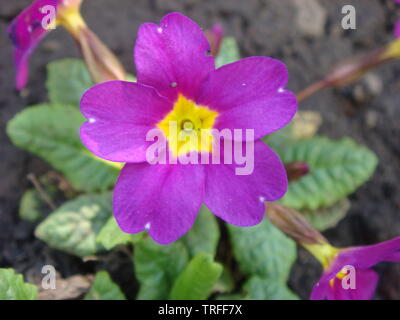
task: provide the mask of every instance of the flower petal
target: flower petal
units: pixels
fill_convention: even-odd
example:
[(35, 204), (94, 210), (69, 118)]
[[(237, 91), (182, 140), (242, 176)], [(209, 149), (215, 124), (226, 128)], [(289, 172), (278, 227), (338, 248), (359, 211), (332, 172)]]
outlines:
[(183, 15), (178, 13), (172, 13), (165, 16), (161, 21), (159, 26), (152, 23), (146, 23), (141, 26), (138, 32), (138, 36), (135, 47), (135, 61), (136, 65), (138, 82), (155, 87), (160, 93), (175, 102), (178, 91), (188, 98), (193, 100), (196, 95), (201, 84), (210, 72), (214, 70), (214, 57), (207, 55), (210, 51), (210, 46), (203, 32), (197, 24)]
[(395, 37), (400, 38), (400, 21), (399, 21), (395, 24), (395, 28), (394, 31)]
[(387, 261), (391, 261), (394, 256), (400, 252), (400, 236), (391, 240), (386, 241), (373, 245), (356, 247), (348, 248), (342, 251), (342, 252), (336, 260), (346, 261), (345, 265), (346, 264), (354, 265), (356, 267), (360, 269), (368, 269), (373, 266), (380, 262)]
[(203, 200), (204, 194), (204, 168), (200, 165), (152, 165), (145, 163), (127, 164), (122, 170), (114, 191), (113, 209), (117, 222), (123, 231), (129, 233), (136, 233), (149, 229), (149, 234), (157, 243), (167, 244), (176, 240), (189, 230), (194, 222)]
[(24, 10), (13, 20), (8, 29), (7, 32), (13, 43), (14, 47), (14, 60), (17, 71), (16, 80), (16, 86), (19, 90), (25, 87), (28, 76), (28, 60), (30, 55), (34, 49), (41, 40), (49, 31), (42, 27), (42, 20), (48, 13), (43, 13), (39, 10), (44, 6), (49, 5), (56, 8), (57, 4), (57, 0), (37, 0)]
[(373, 298), (376, 288), (379, 277), (373, 270), (356, 270), (355, 283), (355, 288), (350, 288), (346, 289), (343, 287), (342, 280), (348, 281), (344, 279), (340, 279), (336, 277), (331, 280), (323, 276), (315, 286), (313, 287), (310, 299), (313, 300), (326, 300), (324, 299), (333, 300), (369, 300)]
[(332, 288), (329, 283), (330, 282), (324, 282), (318, 281), (320, 282), (316, 283), (312, 289), (312, 294), (311, 292), (310, 300), (321, 300), (330, 299), (332, 296), (333, 292)]
[(86, 91), (81, 100), (81, 111), (88, 120), (83, 125), (80, 132), (82, 140), (86, 147), (96, 155), (104, 159), (117, 162), (141, 162), (146, 160), (146, 149), (155, 142), (146, 141), (146, 135), (172, 108), (172, 103), (165, 98), (160, 96), (154, 88), (135, 83), (119, 81), (111, 81), (99, 84)]
[(296, 96), (292, 92), (282, 89), (287, 85), (288, 73), (284, 64), (277, 60), (265, 57), (249, 57), (224, 66), (212, 72), (204, 84), (196, 101), (199, 105), (204, 105), (219, 112), (216, 124), (216, 129), (255, 129), (255, 139), (261, 138), (285, 126), (295, 115), (297, 108)]
[(285, 193), (287, 189), (287, 179), (286, 172), (283, 165), (277, 155), (266, 145), (260, 141), (254, 142), (254, 156), (248, 159), (254, 158), (254, 169), (252, 173), (248, 175), (237, 175), (235, 170), (238, 166), (234, 164), (224, 164), (224, 150), (221, 150), (221, 164), (213, 164), (205, 165), (206, 171), (206, 180), (205, 205), (216, 215), (229, 223), (240, 226), (251, 226), (261, 222), (265, 214), (265, 210), (264, 201), (274, 201), (282, 197)]
[(342, 281), (341, 279), (335, 278), (334, 287), (334, 295), (333, 300), (371, 300), (374, 296), (377, 285), (379, 278), (377, 274), (372, 270), (356, 270), (355, 285), (356, 286), (354, 289), (350, 288), (347, 289), (343, 288)]

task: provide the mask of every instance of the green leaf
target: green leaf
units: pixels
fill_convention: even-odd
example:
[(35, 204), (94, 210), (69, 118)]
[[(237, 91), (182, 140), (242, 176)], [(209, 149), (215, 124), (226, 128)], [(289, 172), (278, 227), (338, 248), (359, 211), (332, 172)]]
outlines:
[(44, 241), (54, 248), (82, 257), (86, 257), (95, 254), (102, 249), (101, 245), (96, 242), (96, 237), (111, 215), (112, 210), (111, 205), (111, 193), (96, 195), (87, 195), (81, 196), (64, 204), (58, 209), (47, 217), (36, 229), (35, 234), (38, 238)]
[(37, 300), (37, 291), (38, 291), (36, 286), (25, 282), (21, 274), (16, 274), (13, 269), (0, 269), (0, 300)]
[(193, 257), (200, 252), (208, 253), (215, 257), (215, 255), (220, 235), (218, 224), (214, 215), (204, 206), (202, 206), (199, 213), (197, 217), (194, 225), (191, 229), (180, 241), (184, 242), (187, 247), (188, 247), (190, 255)]
[(335, 227), (339, 221), (343, 219), (350, 208), (351, 204), (347, 198), (343, 198), (333, 205), (329, 207), (323, 207), (316, 210), (302, 210), (301, 212), (304, 216), (311, 224), (312, 226), (318, 230), (323, 231), (329, 228)]
[(20, 202), (19, 211), (19, 215), (21, 219), (32, 223), (37, 221), (43, 217), (43, 211), (44, 203), (37, 191), (33, 189), (30, 189), (25, 192), (22, 197)]
[(107, 222), (100, 231), (96, 239), (96, 241), (100, 243), (105, 249), (110, 250), (115, 247), (119, 245), (138, 242), (143, 236), (143, 233), (135, 234), (131, 234), (125, 233), (121, 230), (116, 222), (113, 216), (108, 219)]
[(79, 103), (82, 95), (87, 89), (94, 85), (87, 68), (84, 62), (79, 59), (65, 59), (49, 63), (47, 67), (48, 75), (46, 85), (49, 97), (51, 103), (56, 104), (73, 105), (71, 106), (79, 107)]
[(290, 290), (285, 283), (276, 280), (271, 278), (267, 279), (256, 276), (253, 276), (248, 280), (244, 286), (244, 290), (248, 292), (248, 299), (259, 300), (297, 300), (300, 298)]
[(184, 269), (189, 259), (188, 249), (182, 243), (178, 241), (168, 245), (161, 245), (155, 242), (151, 238), (147, 237), (135, 244), (134, 261), (136, 276), (140, 284), (140, 288), (137, 299), (142, 300), (148, 300), (167, 299), (173, 284), (178, 276)]
[(225, 37), (222, 41), (220, 51), (217, 56), (215, 60), (216, 64), (217, 69), (218, 68), (226, 64), (228, 64), (239, 60), (240, 59), (240, 55), (239, 48), (235, 39), (236, 38), (230, 37)]
[(221, 295), (216, 298), (216, 300), (248, 300), (248, 298), (242, 294), (224, 294), (226, 295)]
[(223, 269), (222, 265), (213, 261), (213, 257), (209, 254), (200, 252), (189, 263), (180, 275), (175, 282), (170, 295), (170, 299), (175, 300), (205, 300), (211, 293), (213, 288), (220, 276)]
[(125, 296), (121, 290), (118, 285), (113, 282), (108, 272), (104, 271), (99, 271), (101, 272), (97, 272), (93, 283), (89, 292), (85, 295), (84, 299), (87, 300), (126, 300)]
[(324, 137), (315, 137), (310, 139), (299, 141), (286, 147), (284, 151), (280, 153), (281, 159), (286, 163), (298, 161), (307, 162), (310, 167), (311, 172), (300, 179), (289, 184), (289, 188), (287, 193), (284, 198), (280, 201), (283, 205), (297, 209), (309, 209), (313, 210), (323, 207), (330, 206), (352, 193), (361, 185), (368, 180), (375, 170), (378, 161), (376, 155), (371, 151), (365, 147), (358, 145), (348, 137), (338, 141), (334, 141)]
[(24, 110), (15, 116), (7, 125), (7, 132), (13, 143), (19, 147), (38, 155), (47, 161), (55, 168), (63, 173), (73, 186), (77, 190), (90, 192), (106, 190), (114, 185), (118, 174), (120, 164), (105, 161), (96, 157), (86, 149), (80, 141), (79, 132), (79, 128), (84, 121), (83, 117), (78, 109), (67, 106), (62, 106), (38, 105)]
[(239, 227), (228, 224), (228, 229), (231, 237), (234, 255), (239, 264), (241, 271), (246, 275), (258, 275), (265, 278), (270, 278), (285, 282), (288, 278), (292, 265), (296, 258), (296, 246), (294, 242), (283, 234), (283, 233), (271, 224), (267, 217), (259, 224), (252, 227)]
[(127, 74), (127, 78), (126, 81), (133, 82), (137, 82), (137, 80), (136, 76), (131, 74)]

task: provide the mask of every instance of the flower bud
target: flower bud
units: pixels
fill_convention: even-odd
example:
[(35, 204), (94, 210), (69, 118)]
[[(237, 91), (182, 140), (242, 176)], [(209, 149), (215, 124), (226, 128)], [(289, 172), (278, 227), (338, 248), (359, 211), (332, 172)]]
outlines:
[(293, 162), (285, 164), (285, 169), (286, 169), (289, 182), (292, 182), (297, 180), (306, 175), (310, 172), (310, 168), (306, 162)]
[(301, 245), (311, 245), (315, 244), (319, 245), (323, 244), (328, 243), (324, 236), (312, 227), (304, 217), (300, 213), (295, 210), (276, 203), (268, 203), (266, 213), (270, 220), (272, 224), (273, 224), (288, 236), (293, 239)]

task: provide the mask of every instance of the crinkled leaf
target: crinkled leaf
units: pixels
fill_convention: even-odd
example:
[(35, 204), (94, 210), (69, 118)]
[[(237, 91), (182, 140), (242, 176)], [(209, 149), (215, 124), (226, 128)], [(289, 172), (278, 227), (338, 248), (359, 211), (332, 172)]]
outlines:
[(30, 189), (25, 192), (20, 200), (19, 213), (20, 218), (24, 220), (32, 223), (38, 220), (43, 216), (43, 212), (44, 202), (41, 198), (37, 191), (33, 189)]
[(131, 243), (135, 243), (143, 237), (143, 233), (135, 234), (130, 234), (126, 233), (121, 230), (116, 222), (115, 218), (112, 215), (107, 222), (100, 231), (96, 239), (96, 241), (100, 243), (105, 249), (110, 250), (115, 247), (119, 245)]
[(58, 209), (47, 217), (37, 228), (35, 232), (36, 236), (47, 243), (52, 247), (82, 257), (89, 256), (95, 254), (102, 249), (101, 245), (96, 242), (96, 237), (111, 215), (112, 209), (111, 210), (112, 197), (111, 193), (106, 193), (97, 195), (85, 195), (69, 201), (64, 204)]
[(0, 269), (0, 300), (36, 300), (38, 291), (36, 286), (25, 282), (21, 274), (16, 274), (13, 269)]
[(80, 100), (83, 93), (94, 84), (91, 79), (90, 74), (85, 64), (82, 60), (69, 58), (49, 63), (47, 67), (48, 74), (46, 84), (48, 91), (49, 98), (51, 103), (69, 105), (79, 107)]
[(9, 136), (15, 145), (38, 155), (50, 163), (53, 167), (62, 172), (77, 190), (91, 192), (99, 190), (103, 191), (113, 186), (119, 172), (119, 164), (106, 161), (96, 157), (86, 149), (80, 141), (79, 132), (79, 128), (84, 120), (82, 115), (79, 110), (73, 107), (65, 106), (38, 105), (24, 110), (18, 114), (8, 123), (7, 132)]
[(223, 269), (222, 265), (213, 261), (213, 257), (209, 254), (200, 252), (190, 261), (184, 270), (179, 276), (175, 282), (171, 291), (170, 299), (177, 300), (205, 300), (211, 293), (213, 288), (220, 276)]
[(85, 296), (84, 300), (126, 300), (125, 296), (121, 290), (118, 285), (113, 282), (108, 272), (104, 271), (99, 271), (101, 272), (97, 272), (93, 283), (90, 290)]
[(228, 224), (228, 228), (232, 242), (234, 255), (239, 264), (241, 271), (246, 275), (258, 275), (262, 277), (267, 277), (278, 280), (283, 282), (287, 280), (292, 266), (296, 258), (296, 246), (294, 242), (283, 234), (283, 233), (271, 224), (267, 217), (259, 224), (252, 227), (239, 227)]
[(168, 245), (161, 245), (155, 242), (151, 238), (147, 237), (135, 244), (134, 257), (134, 263), (136, 276), (140, 284), (140, 289), (137, 298), (141, 300), (148, 300), (167, 299), (171, 289), (176, 279), (184, 269), (189, 259), (188, 251), (184, 244), (178, 241)]
[(190, 231), (183, 237), (181, 239), (189, 249), (189, 252), (192, 257), (201, 252), (209, 253), (213, 256), (215, 256), (216, 251), (220, 235), (218, 224), (214, 215), (204, 206), (202, 206), (194, 224)]
[(300, 298), (290, 290), (285, 283), (275, 280), (277, 279), (269, 278), (265, 279), (257, 276), (253, 276), (248, 280), (244, 286), (244, 289), (248, 294), (247, 298), (254, 300), (297, 300)]
[(343, 219), (350, 208), (351, 204), (347, 198), (343, 198), (336, 203), (329, 207), (323, 207), (316, 210), (302, 210), (301, 212), (304, 216), (311, 224), (315, 228), (321, 231), (323, 231), (329, 228), (336, 226), (339, 221)]
[(310, 173), (300, 179), (289, 184), (288, 192), (280, 202), (284, 205), (290, 207), (297, 209), (309, 209), (313, 210), (323, 207), (330, 206), (352, 193), (372, 175), (378, 162), (375, 154), (367, 148), (359, 145), (350, 139), (346, 138), (336, 141), (331, 140), (325, 137), (315, 137), (311, 139), (299, 141), (293, 144), (288, 145), (280, 155), (283, 162), (288, 163), (298, 161), (306, 162), (310, 168)]
[(235, 39), (236, 38), (230, 37), (224, 37), (222, 41), (220, 50), (215, 60), (216, 66), (218, 68), (226, 64), (228, 64), (236, 61), (240, 59), (240, 55), (239, 48)]

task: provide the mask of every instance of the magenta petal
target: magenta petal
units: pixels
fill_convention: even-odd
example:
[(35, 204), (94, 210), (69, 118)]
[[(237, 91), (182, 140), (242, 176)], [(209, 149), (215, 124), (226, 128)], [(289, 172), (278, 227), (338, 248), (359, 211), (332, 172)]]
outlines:
[(204, 168), (200, 165), (152, 165), (145, 163), (138, 164), (127, 164), (122, 170), (114, 191), (113, 211), (120, 228), (126, 233), (136, 233), (149, 229), (149, 234), (157, 243), (167, 244), (176, 240), (191, 228), (202, 203), (204, 195)]
[(381, 262), (391, 260), (389, 259), (400, 252), (400, 236), (391, 240), (386, 241), (373, 245), (349, 248), (345, 250), (338, 256), (337, 260), (342, 264), (349, 264), (361, 269), (368, 269), (373, 266)]
[(150, 141), (146, 141), (146, 135), (172, 109), (172, 103), (165, 98), (160, 96), (154, 88), (135, 83), (119, 81), (112, 81), (99, 84), (86, 91), (81, 100), (81, 110), (88, 121), (83, 124), (80, 131), (81, 139), (87, 148), (96, 155), (104, 159), (117, 162), (141, 162), (146, 160), (146, 149), (155, 142)]
[(333, 294), (333, 290), (329, 282), (323, 282), (319, 281), (312, 289), (312, 294), (311, 292), (310, 300), (320, 300), (331, 299)]
[(178, 91), (192, 100), (195, 97), (201, 84), (207, 76), (214, 68), (214, 58), (208, 54), (210, 50), (210, 46), (203, 32), (197, 24), (183, 15), (178, 13), (172, 13), (165, 16), (161, 21), (159, 26), (152, 23), (146, 23), (141, 26), (138, 32), (138, 36), (135, 47), (135, 60), (137, 71), (138, 82), (155, 87), (160, 93), (175, 102)]
[(394, 32), (395, 36), (395, 37), (400, 38), (400, 21), (398, 21), (395, 26)]
[(249, 57), (224, 66), (211, 73), (209, 77), (205, 82), (196, 101), (198, 104), (207, 106), (221, 113), (217, 119), (216, 128), (221, 130), (226, 128), (231, 129), (255, 129), (255, 139), (261, 138), (285, 126), (294, 116), (297, 110), (297, 103), (295, 95), (291, 92), (284, 89), (288, 79), (288, 73), (284, 64), (277, 60), (265, 57)]
[(57, 7), (57, 0), (36, 0), (13, 20), (8, 29), (7, 32), (14, 45), (14, 60), (17, 71), (16, 84), (17, 89), (21, 89), (25, 87), (28, 76), (28, 60), (30, 55), (36, 46), (47, 33), (49, 31), (42, 27), (42, 21), (47, 13), (42, 13), (39, 9), (47, 5)]
[(374, 296), (377, 285), (379, 278), (377, 274), (372, 270), (356, 270), (356, 274), (355, 281), (356, 289), (344, 289), (342, 285), (342, 280), (335, 277), (334, 284), (334, 300), (371, 300)]
[(250, 226), (255, 225), (262, 221), (265, 214), (265, 210), (264, 201), (274, 201), (282, 197), (285, 193), (287, 189), (287, 179), (286, 172), (282, 163), (275, 153), (266, 145), (260, 141), (254, 143), (254, 170), (252, 174), (248, 175), (237, 175), (235, 171), (236, 165), (223, 164), (225, 159), (221, 159), (221, 164), (213, 164), (205, 165), (206, 171), (206, 181), (205, 204), (214, 214), (229, 223), (239, 226)]
[(376, 288), (379, 277), (373, 270), (356, 270), (355, 285), (354, 289), (351, 288), (345, 289), (342, 284), (342, 279), (336, 278), (338, 277), (333, 278), (333, 283), (331, 284), (331, 280), (323, 276), (320, 281), (313, 287), (312, 293), (310, 299), (313, 300), (322, 300), (326, 299), (331, 300), (369, 300), (373, 298)]
[(385, 257), (384, 261), (389, 262), (400, 262), (400, 252), (395, 252), (397, 253), (394, 253), (386, 257)]

